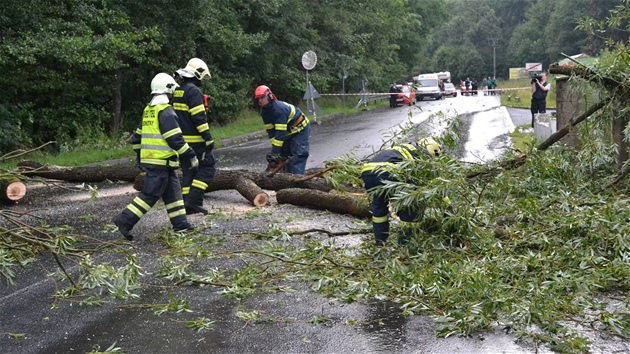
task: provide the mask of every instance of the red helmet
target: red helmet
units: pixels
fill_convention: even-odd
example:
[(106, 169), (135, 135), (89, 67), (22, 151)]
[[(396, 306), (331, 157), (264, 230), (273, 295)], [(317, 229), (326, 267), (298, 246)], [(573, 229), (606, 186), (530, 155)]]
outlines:
[(265, 96), (268, 96), (269, 100), (275, 100), (276, 98), (274, 94), (271, 91), (268, 86), (264, 85), (260, 85), (255, 89), (254, 96), (255, 100)]

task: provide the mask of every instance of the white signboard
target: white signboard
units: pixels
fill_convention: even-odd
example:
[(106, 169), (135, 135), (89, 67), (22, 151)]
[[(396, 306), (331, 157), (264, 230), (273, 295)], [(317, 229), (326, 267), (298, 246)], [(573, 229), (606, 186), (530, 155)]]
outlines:
[(526, 63), (525, 65), (525, 69), (527, 72), (534, 71), (534, 72), (538, 71), (542, 71), (542, 63)]

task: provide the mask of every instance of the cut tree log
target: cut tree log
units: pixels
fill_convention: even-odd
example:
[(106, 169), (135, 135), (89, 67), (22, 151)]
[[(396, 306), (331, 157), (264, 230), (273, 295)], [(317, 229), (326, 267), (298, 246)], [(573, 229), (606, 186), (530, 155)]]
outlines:
[(279, 204), (289, 204), (308, 207), (313, 207), (362, 218), (367, 218), (371, 216), (370, 210), (370, 206), (366, 193), (363, 197), (348, 193), (343, 193), (333, 192), (327, 193), (322, 191), (296, 188), (290, 188), (277, 191), (276, 198)]
[(26, 186), (24, 183), (18, 180), (0, 180), (0, 199), (8, 201), (16, 202), (20, 200), (25, 196), (27, 191)]
[(250, 179), (240, 175), (234, 183), (235, 189), (245, 198), (249, 201), (255, 206), (266, 206), (269, 202), (269, 196), (257, 185)]
[(86, 182), (89, 183), (102, 182), (107, 180), (114, 181), (124, 181), (133, 182), (140, 171), (132, 159), (127, 160), (115, 163), (105, 163), (81, 166), (74, 167), (70, 167), (47, 165), (32, 161), (21, 161), (18, 165), (18, 170), (22, 175), (39, 177), (76, 183)]

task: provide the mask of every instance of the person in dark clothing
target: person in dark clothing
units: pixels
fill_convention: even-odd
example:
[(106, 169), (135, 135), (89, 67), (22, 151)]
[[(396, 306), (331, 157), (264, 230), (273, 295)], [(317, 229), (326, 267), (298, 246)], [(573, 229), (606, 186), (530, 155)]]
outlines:
[(133, 238), (130, 232), (137, 222), (157, 203), (160, 198), (164, 201), (167, 213), (174, 230), (179, 231), (193, 230), (187, 219), (179, 179), (175, 172), (179, 166), (178, 157), (188, 159), (190, 168), (194, 170), (198, 168), (199, 163), (195, 153), (185, 141), (176, 119), (177, 115), (169, 103), (173, 92), (178, 85), (172, 76), (165, 73), (158, 73), (152, 81), (151, 86), (153, 98), (144, 110), (142, 121), (132, 136), (132, 143), (137, 155), (137, 162), (140, 168), (147, 173), (142, 192), (120, 213), (113, 220), (119, 231), (130, 242)]
[(531, 107), (532, 119), (531, 124), (532, 128), (534, 127), (535, 113), (546, 113), (546, 99), (548, 91), (551, 89), (551, 84), (546, 81), (547, 77), (546, 73), (541, 74), (542, 81), (537, 78), (533, 79), (532, 86), (532, 92)]
[(392, 94), (390, 95), (390, 99), (389, 104), (390, 108), (395, 108), (397, 107), (397, 103), (398, 93), (402, 92), (401, 91), (400, 89), (394, 81), (390, 87), (389, 92), (394, 94)]
[[(438, 143), (433, 138), (425, 138), (420, 140), (414, 144), (403, 144), (394, 146), (390, 149), (381, 151), (377, 154), (368, 162), (363, 165), (361, 173), (361, 177), (364, 182), (365, 189), (369, 192), (373, 192), (379, 187), (385, 185), (385, 181), (396, 181), (390, 172), (398, 168), (397, 164), (407, 160), (420, 158), (420, 154), (426, 153), (433, 157), (439, 156), (441, 151)], [(378, 246), (383, 246), (389, 237), (389, 196), (385, 193), (371, 193), (372, 200), (371, 204), (372, 222), (375, 241)], [(403, 224), (410, 224), (417, 221), (419, 211), (412, 208), (411, 209), (401, 210), (396, 212)], [(398, 236), (398, 244), (405, 244), (410, 240), (412, 229), (407, 225), (403, 228), (404, 232)], [(446, 196), (443, 200), (450, 206), (450, 202)]]
[(261, 114), (263, 122), (272, 146), (270, 153), (266, 156), (268, 164), (268, 169), (276, 166), (279, 164), (284, 164), (283, 169), (285, 172), (295, 174), (304, 174), (307, 160), (309, 156), (309, 149), (310, 127), (309, 119), (304, 115), (298, 107), (282, 101), (278, 100), (268, 87), (264, 85), (260, 85), (255, 89), (254, 98), (257, 106), (261, 108)]
[(215, 159), (213, 153), (214, 141), (210, 132), (206, 113), (205, 98), (201, 90), (202, 80), (211, 79), (209, 70), (205, 62), (197, 58), (191, 58), (185, 68), (177, 70), (176, 74), (182, 81), (181, 86), (173, 93), (173, 107), (177, 115), (177, 119), (182, 131), (184, 139), (195, 152), (199, 161), (198, 172), (190, 169), (188, 158), (181, 161), (183, 175), (182, 180), (182, 191), (187, 214), (208, 214), (208, 210), (203, 207), (204, 194), (209, 184), (213, 181), (215, 174)]

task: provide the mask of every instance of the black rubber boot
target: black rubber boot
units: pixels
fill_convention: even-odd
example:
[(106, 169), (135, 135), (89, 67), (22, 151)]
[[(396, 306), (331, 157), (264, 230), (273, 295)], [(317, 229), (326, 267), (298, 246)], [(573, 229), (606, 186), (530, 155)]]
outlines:
[(115, 217), (114, 216), (113, 222), (117, 227), (119, 231), (127, 240), (132, 241), (133, 239), (133, 235), (131, 235), (130, 230), (131, 232), (131, 227), (127, 226), (124, 221), (123, 218), (122, 214), (120, 214)]
[(187, 215), (198, 214), (200, 213), (206, 215), (208, 214), (208, 210), (200, 206), (192, 204), (187, 204), (185, 205), (186, 213)]
[(189, 194), (186, 196), (184, 201), (185, 203), (186, 214), (188, 215), (201, 213), (205, 215), (208, 214), (208, 210), (203, 207), (203, 191), (197, 188), (191, 188)]

